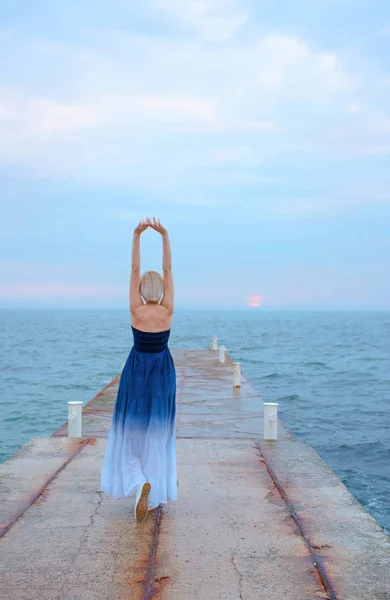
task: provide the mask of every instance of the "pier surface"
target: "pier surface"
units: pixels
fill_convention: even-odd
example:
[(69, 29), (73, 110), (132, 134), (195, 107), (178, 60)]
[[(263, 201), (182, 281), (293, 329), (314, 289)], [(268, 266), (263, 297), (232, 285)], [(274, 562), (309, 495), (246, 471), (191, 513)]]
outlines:
[(151, 512), (144, 523), (136, 524), (133, 513), (133, 499), (125, 498), (115, 501), (100, 490), (100, 474), (120, 375), (83, 407), (83, 438), (68, 439), (66, 424), (48, 438), (34, 438), (0, 467), (0, 587), (2, 600), (146, 600), (152, 598), (170, 600), (390, 600), (390, 540), (311, 447), (292, 437), (279, 420), (279, 441), (266, 443), (262, 438), (262, 397), (243, 376), (241, 389), (232, 388), (232, 362), (220, 364), (216, 350), (172, 350), (177, 372), (177, 427), (178, 499)]

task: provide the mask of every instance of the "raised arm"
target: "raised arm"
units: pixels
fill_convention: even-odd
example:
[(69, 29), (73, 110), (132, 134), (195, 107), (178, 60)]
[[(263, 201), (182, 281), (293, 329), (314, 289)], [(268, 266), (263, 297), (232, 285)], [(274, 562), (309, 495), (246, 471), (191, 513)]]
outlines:
[(165, 307), (170, 315), (172, 315), (174, 310), (174, 286), (172, 270), (171, 253), (171, 247), (168, 233), (166, 229), (161, 225), (160, 220), (153, 219), (150, 226), (161, 234), (163, 246), (163, 270), (164, 292), (164, 296), (160, 304)]
[(130, 306), (130, 313), (132, 314), (138, 307), (142, 305), (142, 300), (139, 293), (140, 277), (140, 240), (141, 234), (150, 224), (149, 218), (141, 221), (140, 222), (134, 231), (132, 247), (132, 260), (130, 282), (129, 300)]

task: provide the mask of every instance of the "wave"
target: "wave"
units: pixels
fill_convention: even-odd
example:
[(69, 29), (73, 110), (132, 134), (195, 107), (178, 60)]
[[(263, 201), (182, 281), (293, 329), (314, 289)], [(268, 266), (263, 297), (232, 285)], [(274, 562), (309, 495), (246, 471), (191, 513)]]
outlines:
[(331, 367), (325, 363), (320, 361), (308, 361), (310, 362), (305, 362), (299, 363), (302, 365), (312, 367), (318, 367), (323, 368), (330, 369)]
[(331, 451), (346, 450), (352, 450), (356, 453), (356, 450), (365, 450), (369, 448), (379, 449), (383, 452), (390, 452), (390, 448), (385, 446), (382, 441), (378, 440), (379, 441), (373, 441), (361, 442), (355, 443), (351, 442), (347, 444), (345, 443), (339, 444), (330, 449)]
[(278, 398), (278, 401), (294, 401), (303, 399), (298, 395), (296, 394), (290, 394), (292, 395), (288, 395)]
[(260, 379), (267, 379), (272, 380), (279, 379), (283, 376), (282, 375), (276, 372), (273, 372), (273, 373), (260, 377)]

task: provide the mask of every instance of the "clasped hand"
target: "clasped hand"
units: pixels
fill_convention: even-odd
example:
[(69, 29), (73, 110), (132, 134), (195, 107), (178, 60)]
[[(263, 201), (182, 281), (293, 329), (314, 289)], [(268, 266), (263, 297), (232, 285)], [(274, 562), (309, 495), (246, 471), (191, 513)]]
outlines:
[(144, 219), (142, 219), (135, 229), (134, 233), (139, 235), (149, 227), (150, 227), (155, 230), (162, 235), (167, 235), (167, 230), (161, 225), (160, 220), (161, 219), (156, 219), (153, 217), (152, 219), (148, 218)]

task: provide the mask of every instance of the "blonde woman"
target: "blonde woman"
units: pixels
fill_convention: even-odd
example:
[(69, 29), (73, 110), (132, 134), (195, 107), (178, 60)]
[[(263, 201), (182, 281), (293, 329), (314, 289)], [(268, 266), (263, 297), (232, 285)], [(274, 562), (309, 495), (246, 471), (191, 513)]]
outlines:
[[(132, 267), (130, 281), (130, 305), (131, 321), (134, 343), (121, 374), (101, 475), (101, 489), (116, 499), (135, 496), (135, 518), (139, 523), (146, 518), (148, 511), (168, 501), (177, 499), (176, 453), (176, 376), (174, 364), (168, 345), (174, 306), (174, 289), (171, 265), (171, 249), (167, 230), (155, 218), (142, 220), (134, 231), (132, 251)], [(162, 235), (163, 255), (163, 277), (155, 271), (149, 271), (140, 276), (140, 236), (149, 227)]]

